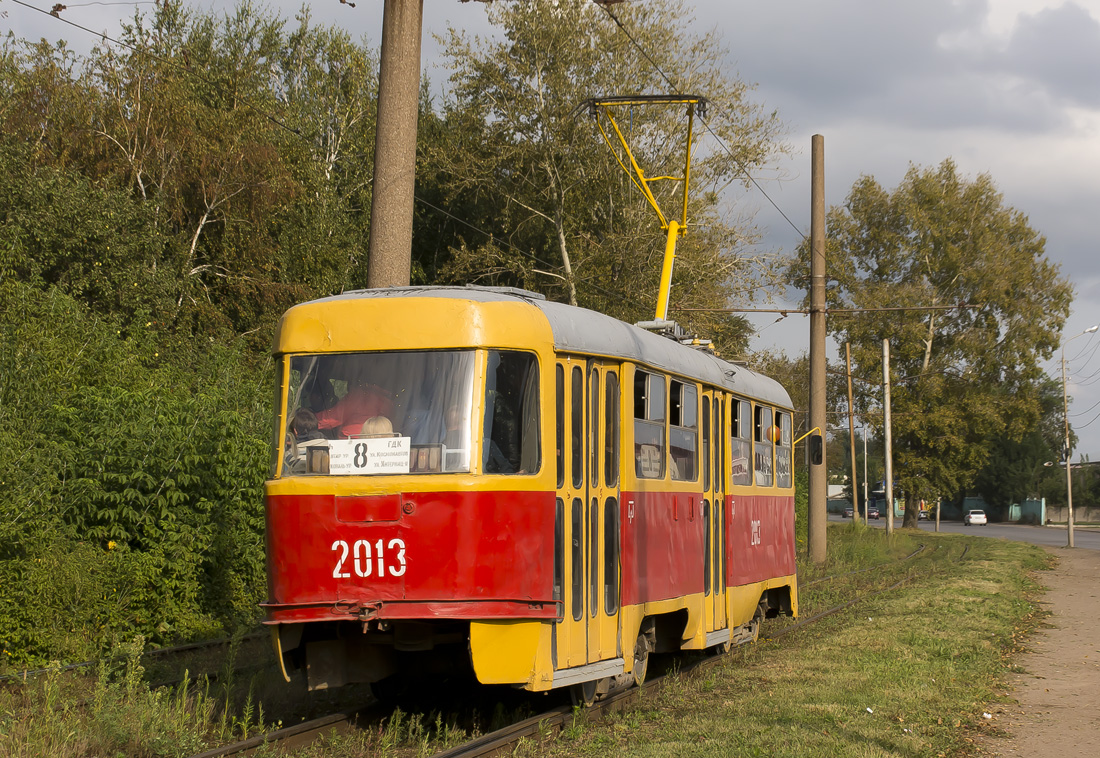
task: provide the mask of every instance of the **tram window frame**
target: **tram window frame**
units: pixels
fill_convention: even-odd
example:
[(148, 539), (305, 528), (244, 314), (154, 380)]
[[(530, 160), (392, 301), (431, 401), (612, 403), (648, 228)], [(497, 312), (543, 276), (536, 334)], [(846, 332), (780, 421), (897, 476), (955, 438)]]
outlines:
[(565, 373), (563, 364), (557, 364), (555, 368), (555, 379), (556, 397), (555, 401), (556, 451), (555, 456), (557, 484), (558, 490), (564, 486), (565, 479)]
[(600, 447), (599, 440), (601, 427), (600, 420), (600, 406), (601, 400), (599, 371), (595, 369), (590, 369), (589, 386), (589, 403), (590, 407), (589, 426), (590, 437), (589, 442), (589, 480), (593, 486), (598, 486), (599, 482)]
[(570, 581), (572, 597), (571, 602), (571, 612), (574, 621), (580, 621), (584, 614), (583, 592), (584, 586), (584, 554), (582, 540), (584, 530), (583, 507), (583, 500), (579, 497), (573, 497), (571, 504), (571, 574)]
[(604, 452), (604, 474), (606, 487), (617, 487), (619, 480), (620, 411), (620, 402), (618, 374), (609, 370), (605, 375), (604, 382), (605, 407)]
[(610, 496), (605, 499), (604, 526), (604, 551), (604, 577), (605, 611), (607, 615), (612, 616), (618, 612), (619, 604), (619, 555), (620, 551), (619, 508), (617, 498)]
[(271, 420), (269, 469), (271, 478), (276, 478), (282, 475), (285, 464), (285, 446), (289, 435), (287, 418), (289, 410), (288, 394), (286, 390), (287, 381), (287, 371), (289, 362), (283, 354), (275, 357), (275, 395), (273, 407), (276, 411)]
[(589, 547), (590, 551), (589, 560), (590, 577), (589, 592), (589, 609), (591, 618), (596, 618), (599, 611), (599, 603), (598, 592), (600, 584), (599, 579), (600, 564), (599, 560), (599, 529), (600, 525), (599, 512), (599, 499), (593, 496), (590, 502), (589, 523)]
[(776, 486), (787, 488), (793, 486), (793, 454), (792, 445), (793, 419), (789, 412), (777, 410), (775, 416), (780, 433), (780, 439), (775, 448), (775, 456)]
[(552, 599), (557, 602), (562, 601), (564, 588), (564, 568), (565, 556), (564, 535), (565, 519), (563, 498), (557, 496), (555, 511), (554, 561), (554, 578)]
[[(696, 385), (672, 379), (669, 388), (669, 451), (671, 478), (677, 481), (694, 481), (698, 480), (699, 432), (699, 422), (698, 389)], [(676, 454), (678, 450), (686, 451), (686, 454)]]
[[(484, 392), (482, 455), (482, 473), (489, 475), (535, 475), (542, 469), (541, 440), (540, 367), (537, 355), (525, 351), (507, 350), (489, 350), (486, 359), (486, 382)], [(498, 380), (514, 378), (509, 375), (516, 370), (520, 371), (520, 381), (514, 386), (498, 387)], [(510, 412), (514, 414), (512, 419), (500, 418)]]
[(704, 597), (710, 596), (712, 583), (711, 576), (712, 546), (713, 548), (711, 525), (711, 512), (709, 499), (704, 499), (702, 506), (702, 520), (704, 536)]
[[(634, 374), (633, 384), (634, 426), (634, 453), (636, 477), (646, 479), (663, 479), (665, 474), (666, 447), (665, 438), (665, 403), (666, 391), (664, 375), (637, 369)], [(648, 446), (654, 449), (643, 454), (643, 448)]]
[[(702, 423), (702, 440), (701, 449), (703, 464), (703, 488), (704, 492), (710, 491), (711, 485), (711, 421), (711, 396), (704, 395), (702, 399), (702, 411), (701, 415)], [(717, 400), (715, 397), (715, 404), (717, 407)]]
[(578, 365), (574, 365), (571, 371), (570, 383), (571, 387), (571, 457), (572, 484), (574, 488), (581, 488), (584, 484), (584, 399), (584, 378), (582, 368)]
[(754, 453), (753, 457), (754, 483), (759, 486), (773, 486), (775, 481), (774, 460), (774, 444), (769, 438), (769, 431), (774, 425), (774, 409), (764, 404), (757, 404), (754, 409), (753, 419), (754, 423)]
[(724, 472), (725, 468), (724, 464), (726, 440), (724, 424), (725, 416), (725, 398), (714, 397), (713, 415), (715, 446), (714, 452), (715, 492), (724, 493), (726, 489)]
[(735, 397), (730, 401), (730, 437), (729, 441), (731, 454), (730, 471), (730, 486), (750, 486), (753, 482), (753, 465), (752, 442), (749, 433), (749, 420), (751, 416), (751, 403), (747, 400)]

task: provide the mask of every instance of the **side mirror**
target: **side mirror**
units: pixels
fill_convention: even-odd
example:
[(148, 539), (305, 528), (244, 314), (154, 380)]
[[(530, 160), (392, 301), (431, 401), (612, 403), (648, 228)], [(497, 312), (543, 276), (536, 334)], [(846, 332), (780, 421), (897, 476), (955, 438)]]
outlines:
[(823, 438), (821, 434), (812, 434), (809, 439), (809, 455), (811, 465), (820, 465), (823, 463), (824, 451)]

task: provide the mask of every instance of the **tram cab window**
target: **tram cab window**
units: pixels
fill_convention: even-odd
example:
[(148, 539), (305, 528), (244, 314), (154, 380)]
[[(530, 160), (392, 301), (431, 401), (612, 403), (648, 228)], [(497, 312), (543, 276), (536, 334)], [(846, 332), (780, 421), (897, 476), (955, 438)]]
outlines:
[[(290, 356), (286, 380), (286, 415), (281, 426), (285, 437), (281, 476), (469, 472), (473, 430), (474, 351), (394, 351)], [(384, 439), (375, 432), (377, 425), (387, 423), (391, 430)], [(294, 424), (295, 419), (308, 418), (307, 411), (317, 424)]]
[(669, 449), (671, 460), (671, 475), (674, 480), (693, 481), (697, 478), (698, 446), (698, 392), (695, 386), (673, 380), (670, 384), (669, 401)]
[(539, 426), (539, 376), (537, 360), (533, 354), (509, 351), (489, 351), (486, 375), (484, 431), (482, 450), (482, 470), (489, 474), (532, 474), (538, 471), (541, 461)]
[(755, 409), (754, 434), (754, 462), (755, 484), (759, 486), (773, 486), (773, 444), (777, 436), (777, 430), (773, 422), (773, 410), (769, 407), (757, 405)]
[(731, 415), (730, 431), (731, 468), (731, 485), (751, 485), (753, 477), (751, 459), (751, 442), (750, 433), (751, 407), (749, 401), (735, 398), (730, 401)]
[(636, 469), (636, 475), (641, 478), (663, 478), (665, 466), (665, 380), (664, 376), (637, 370), (634, 375), (634, 441)]
[(792, 418), (790, 413), (777, 411), (776, 416), (776, 425), (779, 430), (779, 440), (776, 446), (776, 484), (780, 487), (792, 487)]

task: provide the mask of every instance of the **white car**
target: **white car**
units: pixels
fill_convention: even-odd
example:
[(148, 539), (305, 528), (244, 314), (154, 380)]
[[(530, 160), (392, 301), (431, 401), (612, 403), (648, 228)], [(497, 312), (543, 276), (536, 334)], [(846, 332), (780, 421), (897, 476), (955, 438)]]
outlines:
[(964, 517), (964, 525), (986, 525), (988, 524), (985, 512), (981, 510), (970, 510)]

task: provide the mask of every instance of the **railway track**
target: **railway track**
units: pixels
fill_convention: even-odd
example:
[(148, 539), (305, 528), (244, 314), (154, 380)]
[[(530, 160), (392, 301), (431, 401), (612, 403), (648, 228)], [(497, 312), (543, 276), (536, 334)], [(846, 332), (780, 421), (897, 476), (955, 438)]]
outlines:
[[(251, 755), (263, 746), (278, 743), (287, 748), (305, 745), (325, 734), (345, 732), (364, 723), (376, 723), (385, 716), (380, 706), (361, 709), (343, 711), (191, 756), (191, 758), (216, 758)], [(489, 756), (511, 754), (518, 743), (525, 739), (543, 740), (552, 738), (563, 729), (569, 727), (578, 716), (573, 707), (559, 706), (438, 753), (432, 758), (485, 758)], [(641, 697), (652, 697), (658, 693), (667, 681), (668, 674), (651, 679), (641, 686), (618, 692), (598, 701), (584, 710), (583, 716), (587, 723), (598, 722), (609, 714), (623, 711)], [(770, 633), (766, 639), (774, 640), (791, 634), (858, 604), (898, 589), (922, 574), (910, 573), (889, 585), (860, 593), (855, 597)], [(829, 581), (874, 570), (901, 566), (914, 559), (933, 555), (925, 545), (893, 562), (816, 579), (802, 586), (809, 587)], [(729, 653), (719, 653), (693, 660), (680, 668), (679, 675), (693, 675), (711, 668), (722, 662)], [(965, 544), (959, 556), (952, 559), (955, 563), (964, 560), (971, 546)]]

